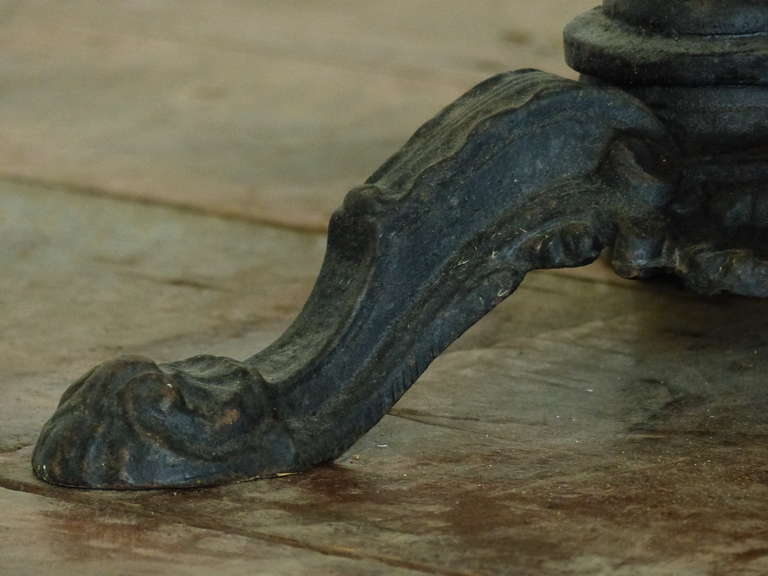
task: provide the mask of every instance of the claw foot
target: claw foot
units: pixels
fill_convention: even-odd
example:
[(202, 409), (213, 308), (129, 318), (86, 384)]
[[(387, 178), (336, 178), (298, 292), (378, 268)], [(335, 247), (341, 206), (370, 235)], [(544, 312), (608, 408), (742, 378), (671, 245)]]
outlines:
[(209, 356), (198, 356), (182, 362), (160, 365), (142, 357), (124, 357), (102, 364), (74, 383), (64, 395), (56, 412), (44, 427), (33, 457), (34, 472), (43, 480), (65, 486), (97, 488), (116, 488), (187, 487), (276, 474), (290, 469), (294, 463), (294, 451), (290, 435), (273, 410), (269, 387), (252, 368), (231, 359)]

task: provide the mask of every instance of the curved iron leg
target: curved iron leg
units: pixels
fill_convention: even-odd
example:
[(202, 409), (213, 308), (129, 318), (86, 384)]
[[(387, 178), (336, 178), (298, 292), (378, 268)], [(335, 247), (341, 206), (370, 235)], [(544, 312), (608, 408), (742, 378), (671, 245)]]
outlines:
[(34, 470), (41, 479), (62, 485), (105, 488), (142, 488), (212, 484), (299, 470), (337, 457), (380, 419), (444, 348), (507, 296), (531, 269), (579, 266), (594, 260), (604, 247), (618, 243), (629, 259), (651, 258), (674, 181), (673, 150), (664, 128), (643, 104), (618, 90), (589, 86), (532, 70), (499, 75), (481, 83), (418, 130), (405, 147), (382, 166), (364, 185), (351, 191), (331, 221), (326, 259), (312, 295), (298, 319), (276, 343), (243, 362), (207, 356), (159, 366), (144, 358), (124, 358), (99, 366), (68, 389), (58, 409), (43, 430), (34, 453)]

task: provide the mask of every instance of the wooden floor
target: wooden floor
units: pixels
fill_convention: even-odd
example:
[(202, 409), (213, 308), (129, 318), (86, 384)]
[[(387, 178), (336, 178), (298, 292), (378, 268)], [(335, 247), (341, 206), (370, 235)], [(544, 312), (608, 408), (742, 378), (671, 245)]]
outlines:
[(31, 446), (66, 385), (92, 365), (120, 353), (141, 353), (166, 361), (204, 352), (246, 357), (275, 338), (299, 309), (310, 290), (324, 251), (325, 222), (348, 188), (360, 182), (432, 114), (476, 82), (499, 70), (535, 66), (562, 74), (560, 27), (596, 0), (389, 0), (204, 1), (0, 0), (0, 328), (0, 575), (335, 574), (722, 576), (768, 574), (768, 392), (768, 301), (696, 297), (669, 285), (619, 281), (600, 262), (585, 270), (531, 274), (518, 292), (444, 353), (385, 419), (336, 463), (305, 474), (201, 491), (117, 493), (56, 489), (34, 480), (29, 467)]

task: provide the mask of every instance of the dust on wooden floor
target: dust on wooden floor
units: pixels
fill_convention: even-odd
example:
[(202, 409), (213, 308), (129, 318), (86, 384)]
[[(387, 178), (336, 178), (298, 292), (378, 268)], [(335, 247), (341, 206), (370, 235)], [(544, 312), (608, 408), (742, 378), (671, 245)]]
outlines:
[(667, 284), (637, 284), (616, 279), (601, 263), (580, 271), (532, 273), (518, 293), (467, 333), (438, 360), (384, 420), (336, 463), (298, 476), (198, 491), (122, 493), (72, 491), (43, 485), (32, 477), (28, 458), (37, 433), (67, 384), (90, 366), (119, 353), (138, 353), (169, 361), (202, 352), (245, 357), (272, 341), (302, 306), (323, 257), (325, 222), (348, 188), (361, 181), (433, 113), (483, 77), (505, 69), (534, 66), (567, 75), (560, 53), (561, 25), (594, 2), (553, 0), (531, 3), (519, 0), (374, 2), (320, 1), (130, 2), (0, 0), (1, 39), (0, 158), (0, 324), (6, 336), (0, 349), (0, 574), (7, 574), (361, 574), (723, 575), (768, 573), (768, 456), (764, 384), (768, 303), (732, 298), (700, 299)]

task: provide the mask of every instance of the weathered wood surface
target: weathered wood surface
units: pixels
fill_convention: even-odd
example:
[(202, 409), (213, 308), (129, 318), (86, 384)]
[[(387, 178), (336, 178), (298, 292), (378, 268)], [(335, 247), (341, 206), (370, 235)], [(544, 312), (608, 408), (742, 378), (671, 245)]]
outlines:
[(96, 493), (56, 489), (33, 480), (29, 466), (30, 444), (68, 382), (94, 363), (119, 353), (150, 353), (161, 361), (207, 351), (243, 358), (278, 335), (306, 298), (324, 251), (324, 237), (314, 233), (349, 185), (358, 181), (424, 119), (476, 79), (500, 68), (557, 63), (560, 22), (590, 2), (414, 2), (391, 4), (360, 2), (263, 2), (256, 18), (252, 2), (187, 3), (181, 15), (172, 2), (0, 2), (2, 118), (0, 141), (0, 325), (5, 336), (0, 349), (0, 574), (208, 574), (214, 567), (222, 574), (332, 574), (755, 575), (768, 573), (768, 464), (765, 381), (768, 358), (768, 301), (695, 297), (666, 284), (640, 284), (617, 280), (601, 263), (581, 271), (532, 274), (518, 293), (451, 347), (380, 424), (337, 463), (303, 475), (196, 492)]
[(301, 548), (276, 538), (258, 538), (239, 533), (199, 527), (145, 510), (129, 509), (110, 506), (84, 506), (57, 498), (50, 498), (0, 489), (0, 504), (4, 513), (0, 517), (0, 548), (3, 552), (0, 567), (4, 574), (18, 576), (56, 573), (101, 576), (108, 574), (134, 575), (161, 574), (208, 575), (212, 574), (245, 575), (260, 573), (260, 567), (267, 569), (263, 573), (285, 576), (305, 573), (356, 576), (360, 574), (391, 575), (417, 575), (419, 571), (396, 565), (389, 565), (348, 554)]
[(496, 71), (533, 66), (567, 75), (561, 48), (561, 24), (593, 3), (586, 0), (549, 0), (534, 6), (525, 1), (491, 0), (469, 4), (439, 0), (393, 3), (339, 1), (297, 2), (232, 0), (214, 5), (198, 0), (187, 2), (116, 2), (35, 0), (21, 3), (8, 2), (4, 22), (0, 20), (3, 98), (0, 102), (0, 176), (59, 183), (84, 192), (100, 192), (193, 207), (212, 213), (324, 231), (329, 216), (351, 186), (359, 183), (397, 149), (420, 124), (481, 79)]

